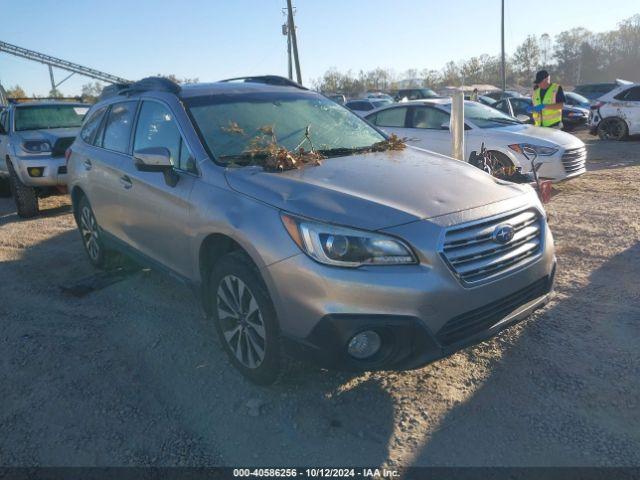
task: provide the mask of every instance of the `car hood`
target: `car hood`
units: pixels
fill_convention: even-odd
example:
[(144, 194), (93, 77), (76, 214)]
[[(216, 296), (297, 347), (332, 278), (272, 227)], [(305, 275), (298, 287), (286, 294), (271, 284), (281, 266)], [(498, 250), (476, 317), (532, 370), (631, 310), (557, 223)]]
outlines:
[(499, 181), (469, 164), (409, 146), (406, 150), (363, 154), (327, 159), (318, 166), (308, 166), (299, 170), (291, 170), (279, 173), (267, 172), (258, 167), (226, 168), (226, 177), (230, 187), (234, 190), (291, 213), (327, 222), (372, 230), (380, 229), (477, 207), (521, 195), (525, 190), (521, 186)]
[(16, 135), (23, 140), (48, 140), (53, 146), (56, 142), (56, 141), (62, 138), (76, 137), (79, 131), (80, 127), (74, 127), (72, 128), (60, 128), (41, 130), (28, 130), (15, 132)]
[(570, 147), (573, 148), (585, 145), (582, 141), (573, 135), (554, 128), (547, 128), (526, 124), (509, 126), (496, 129), (497, 133), (508, 134), (509, 143), (529, 143), (547, 146), (560, 146), (566, 148)]

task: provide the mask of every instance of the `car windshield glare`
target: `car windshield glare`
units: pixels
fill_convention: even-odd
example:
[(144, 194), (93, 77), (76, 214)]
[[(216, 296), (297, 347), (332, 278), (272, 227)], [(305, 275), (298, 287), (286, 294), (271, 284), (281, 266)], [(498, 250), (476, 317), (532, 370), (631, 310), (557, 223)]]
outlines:
[(90, 107), (81, 105), (41, 105), (37, 106), (22, 106), (15, 109), (15, 131), (35, 130), (59, 128), (76, 128), (81, 126), (83, 119)]
[[(518, 120), (496, 109), (477, 102), (465, 102), (464, 107), (464, 113), (465, 119), (471, 122), (479, 128), (490, 128), (503, 127), (511, 125), (517, 125), (523, 123)], [(448, 107), (450, 110), (450, 105)]]
[(185, 100), (198, 130), (208, 149), (217, 162), (225, 164), (236, 163), (238, 158), (249, 158), (256, 152), (256, 146), (271, 142), (292, 151), (301, 147), (308, 151), (313, 147), (316, 151), (339, 151), (364, 149), (385, 140), (384, 136), (350, 111), (322, 96), (310, 93), (262, 93), (255, 93), (194, 97)]

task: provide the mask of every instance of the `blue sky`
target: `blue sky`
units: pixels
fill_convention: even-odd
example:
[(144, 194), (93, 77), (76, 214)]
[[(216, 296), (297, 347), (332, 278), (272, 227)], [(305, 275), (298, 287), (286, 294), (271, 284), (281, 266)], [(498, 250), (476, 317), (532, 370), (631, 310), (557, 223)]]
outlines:
[[(211, 81), (227, 77), (263, 73), (286, 74), (286, 39), (281, 32), (285, 0), (151, 0), (0, 0), (1, 40), (131, 79), (162, 73)], [(400, 72), (410, 68), (440, 68), (449, 60), (459, 60), (484, 53), (497, 54), (500, 48), (499, 0), (472, 1), (468, 0), (294, 0), (303, 79), (308, 84), (332, 66), (344, 71), (384, 67)], [(582, 25), (594, 32), (614, 29), (619, 21), (640, 12), (639, 0), (506, 0), (506, 52), (510, 52), (529, 34), (555, 33)], [(50, 88), (47, 66), (0, 53), (0, 81), (5, 87), (19, 84), (29, 93), (46, 94)], [(88, 78), (77, 76), (59, 87), (64, 94), (77, 94)], [(66, 73), (56, 70), (56, 79), (63, 79)]]

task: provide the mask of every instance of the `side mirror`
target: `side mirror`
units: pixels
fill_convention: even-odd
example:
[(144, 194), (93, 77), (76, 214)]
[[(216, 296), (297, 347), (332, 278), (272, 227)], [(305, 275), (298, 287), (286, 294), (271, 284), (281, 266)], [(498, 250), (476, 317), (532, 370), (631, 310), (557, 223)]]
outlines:
[(517, 114), (519, 115), (516, 115), (516, 119), (524, 123), (528, 123), (531, 120), (529, 116), (521, 114)]
[(163, 172), (173, 168), (170, 151), (165, 147), (150, 147), (134, 151), (134, 157), (136, 168), (141, 171), (150, 172)]
[(448, 122), (440, 124), (440, 129), (442, 130), (449, 130), (450, 128), (449, 122)]
[(150, 147), (134, 151), (134, 157), (135, 165), (138, 170), (144, 172), (154, 172), (163, 173), (166, 184), (174, 188), (179, 179), (179, 175), (175, 172), (173, 164), (171, 162), (171, 152), (165, 147)]

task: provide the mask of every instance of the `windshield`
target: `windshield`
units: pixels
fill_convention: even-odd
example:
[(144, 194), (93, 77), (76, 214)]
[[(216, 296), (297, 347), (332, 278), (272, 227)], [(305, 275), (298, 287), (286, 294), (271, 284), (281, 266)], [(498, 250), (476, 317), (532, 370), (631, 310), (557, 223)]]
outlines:
[(256, 145), (267, 137), (288, 150), (294, 151), (301, 147), (308, 151), (312, 148), (331, 156), (332, 151), (339, 151), (365, 149), (386, 139), (380, 133), (347, 109), (319, 95), (304, 93), (260, 93), (194, 97), (185, 100), (198, 129), (212, 155), (221, 163), (232, 163), (239, 158), (248, 158)]
[(83, 119), (89, 108), (88, 106), (78, 105), (40, 105), (36, 106), (22, 106), (15, 109), (15, 130), (18, 131), (60, 128), (80, 127), (82, 123)]
[[(475, 124), (478, 128), (490, 128), (503, 127), (513, 125), (518, 125), (522, 123), (518, 120), (496, 109), (477, 102), (465, 102), (464, 107), (464, 112), (465, 120), (468, 120)], [(446, 106), (450, 111), (450, 104)]]
[(577, 93), (573, 92), (567, 92), (565, 95), (568, 97), (573, 99), (577, 104), (584, 105), (589, 105), (590, 101), (585, 97)]

